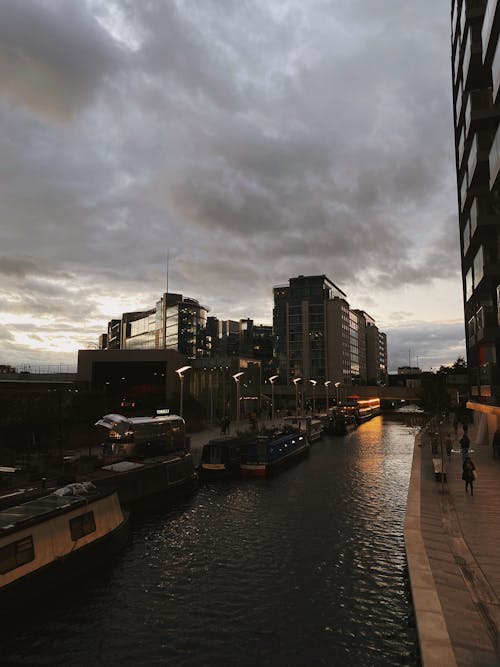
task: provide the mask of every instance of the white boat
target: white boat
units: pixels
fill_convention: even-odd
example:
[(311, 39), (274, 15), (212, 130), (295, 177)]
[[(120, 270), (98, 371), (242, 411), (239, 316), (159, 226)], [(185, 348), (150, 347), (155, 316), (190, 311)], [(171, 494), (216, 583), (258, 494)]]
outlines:
[(49, 494), (0, 510), (0, 609), (5, 612), (13, 608), (33, 603), (38, 595), (56, 593), (65, 581), (94, 566), (99, 566), (126, 544), (128, 533), (128, 514), (124, 515), (115, 491), (100, 492), (93, 484), (88, 482), (67, 485)]

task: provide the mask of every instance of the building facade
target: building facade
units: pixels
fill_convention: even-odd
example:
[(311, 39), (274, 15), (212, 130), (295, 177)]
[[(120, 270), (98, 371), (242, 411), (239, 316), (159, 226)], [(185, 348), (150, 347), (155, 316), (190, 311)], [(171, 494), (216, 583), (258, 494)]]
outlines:
[(492, 430), (500, 413), (485, 406), (500, 406), (499, 346), (500, 342), (500, 109), (500, 48), (498, 41), (500, 30), (500, 0), (453, 0), (451, 7), (451, 35), (455, 148), (464, 311), (470, 403), (469, 407), (489, 416)]
[(211, 356), (211, 338), (207, 325), (208, 309), (194, 299), (185, 297), (181, 294), (164, 293), (154, 308), (144, 311), (124, 313), (120, 319), (113, 319), (108, 324), (107, 334), (100, 337), (99, 349), (142, 350), (175, 350), (189, 359), (204, 358)]
[(299, 377), (306, 382), (312, 379), (322, 382), (329, 380), (346, 385), (379, 384), (385, 383), (387, 372), (387, 343), (385, 335), (378, 330), (373, 319), (363, 311), (351, 310), (345, 293), (324, 275), (291, 277), (288, 285), (275, 287), (273, 291), (274, 299), (273, 321), (276, 363), (281, 377), (288, 383)]

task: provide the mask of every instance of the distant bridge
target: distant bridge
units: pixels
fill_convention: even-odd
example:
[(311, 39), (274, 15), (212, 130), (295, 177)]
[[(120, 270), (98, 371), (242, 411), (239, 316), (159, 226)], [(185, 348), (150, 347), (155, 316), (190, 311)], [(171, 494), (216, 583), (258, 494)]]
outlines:
[[(362, 398), (373, 398), (377, 397), (384, 401), (396, 401), (415, 402), (420, 400), (415, 389), (411, 388), (396, 386), (339, 386), (339, 397), (342, 402), (347, 396), (358, 396)], [(290, 385), (283, 385), (275, 384), (274, 391), (275, 398), (291, 398), (295, 396), (295, 388)], [(299, 391), (304, 393), (305, 400), (312, 400), (313, 394), (313, 386), (308, 382), (299, 384)], [(318, 383), (315, 390), (315, 396), (318, 401), (324, 401), (326, 395), (326, 391), (324, 385)], [(271, 400), (271, 384), (266, 384), (261, 386), (261, 393)], [(336, 397), (336, 388), (330, 384), (328, 392), (330, 401)]]

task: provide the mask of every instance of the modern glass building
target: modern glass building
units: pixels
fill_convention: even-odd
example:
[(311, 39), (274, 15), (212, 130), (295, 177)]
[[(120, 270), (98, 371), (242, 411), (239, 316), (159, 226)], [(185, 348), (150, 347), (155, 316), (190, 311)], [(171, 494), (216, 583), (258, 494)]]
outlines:
[(466, 341), (470, 398), (469, 407), (484, 415), (490, 430), (495, 430), (500, 411), (496, 407), (500, 406), (499, 346), (500, 340), (500, 125), (500, 48), (498, 42), (500, 30), (500, 0), (451, 0), (451, 43), (456, 167)]
[(207, 329), (207, 319), (208, 309), (200, 304), (197, 300), (185, 297), (180, 294), (164, 293), (154, 308), (147, 311), (124, 313), (121, 318), (112, 320), (108, 325), (108, 335), (102, 339), (106, 346), (104, 349), (155, 350), (165, 349), (176, 351), (191, 359), (210, 357), (211, 350), (211, 338)]
[[(373, 348), (373, 365), (368, 355), (369, 350), (368, 327), (373, 326), (379, 342), (379, 332), (373, 320), (362, 311), (351, 310), (345, 293), (324, 275), (291, 277), (288, 285), (274, 287), (273, 329), (275, 344), (275, 356), (280, 375), (288, 384), (298, 377), (306, 382), (311, 379), (322, 381), (330, 380), (349, 385), (385, 382), (387, 359), (386, 338), (382, 338), (384, 349)], [(385, 359), (384, 373), (375, 373), (375, 378), (368, 378), (368, 365), (378, 367), (381, 358)]]

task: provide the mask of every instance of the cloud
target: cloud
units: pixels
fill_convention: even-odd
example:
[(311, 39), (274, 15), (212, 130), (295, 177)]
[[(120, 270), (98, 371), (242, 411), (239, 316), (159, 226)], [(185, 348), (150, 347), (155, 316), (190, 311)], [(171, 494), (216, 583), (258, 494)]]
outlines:
[(419, 366), (423, 371), (454, 363), (458, 357), (464, 357), (465, 342), (464, 333), (464, 325), (462, 321), (450, 322), (420, 322), (409, 323), (396, 327), (388, 327), (386, 331), (388, 338), (388, 346), (391, 352), (390, 372), (396, 372), (398, 366), (408, 366), (411, 359), (411, 366)]
[(352, 306), (376, 312), (385, 325), (459, 317), (453, 297), (445, 309), (427, 298), (430, 291), (460, 289), (449, 71), (449, 12), (427, 0), (417, 6), (383, 0), (375, 8), (357, 0), (290, 2), (210, 3), (45, 0), (7, 1), (0, 6), (0, 199), (2, 206), (0, 273), (4, 278), (0, 300), (4, 327), (18, 322), (24, 304), (25, 323), (42, 316), (40, 327), (81, 322), (82, 338), (71, 337), (75, 346), (104, 330), (108, 319), (128, 310), (151, 307), (165, 287), (165, 264), (168, 251), (170, 288), (200, 300), (222, 318), (250, 317), (270, 323), (272, 285), (286, 283), (293, 275), (325, 273), (348, 294)]
[(25, 106), (33, 112), (49, 118), (68, 121), (83, 105), (90, 102), (104, 76), (117, 66), (121, 58), (118, 47), (92, 16), (85, 9), (84, 3), (77, 3), (65, 0), (55, 2), (26, 0), (20, 3), (15, 0), (4, 0), (0, 6), (0, 87), (3, 97), (13, 104)]

